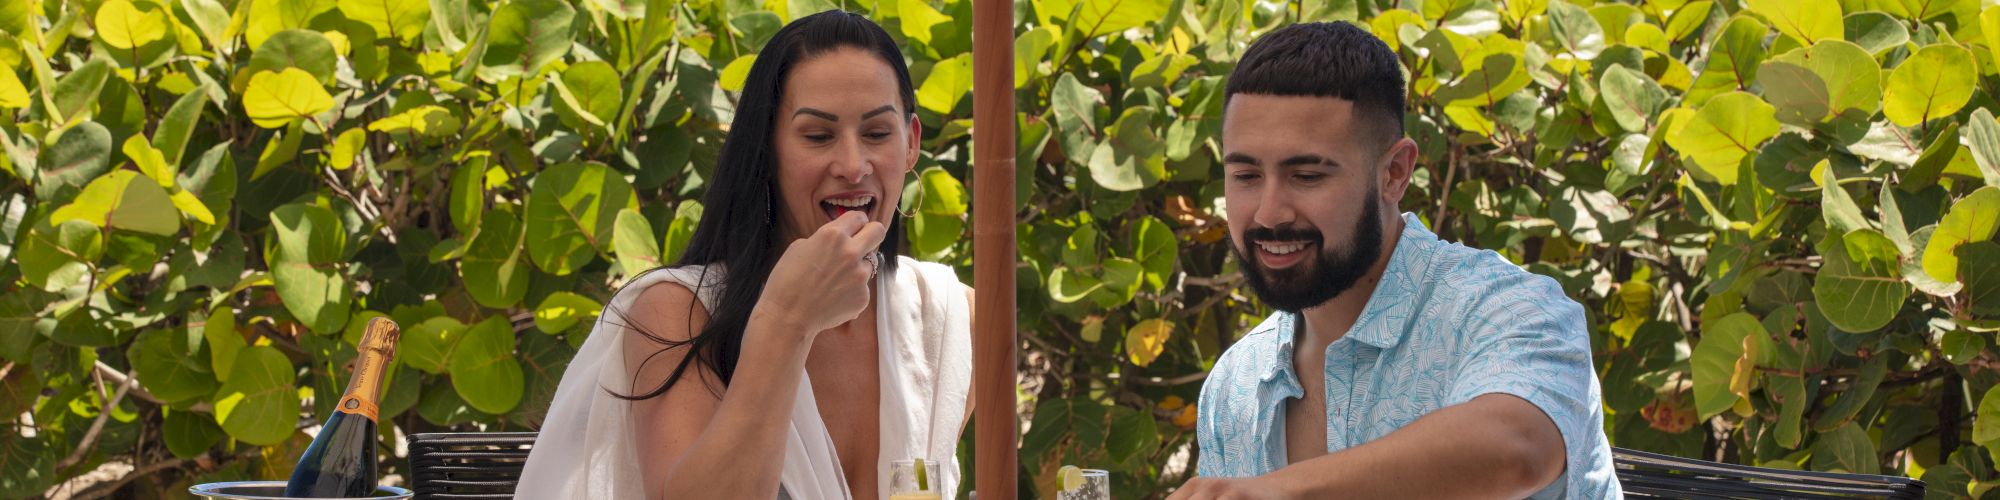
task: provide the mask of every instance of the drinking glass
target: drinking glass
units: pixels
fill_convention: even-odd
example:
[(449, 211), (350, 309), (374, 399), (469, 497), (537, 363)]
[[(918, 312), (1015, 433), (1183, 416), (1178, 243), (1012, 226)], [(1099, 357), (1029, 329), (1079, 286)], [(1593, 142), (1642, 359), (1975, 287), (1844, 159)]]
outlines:
[(1058, 500), (1111, 500), (1109, 476), (1107, 470), (1091, 469), (1082, 469), (1083, 480), (1079, 488), (1071, 489), (1062, 489), (1058, 495)]
[[(891, 462), (890, 490), (889, 500), (941, 500), (941, 477), (939, 473), (939, 465), (936, 461), (924, 460), (897, 460)], [(921, 482), (918, 466), (921, 462)]]

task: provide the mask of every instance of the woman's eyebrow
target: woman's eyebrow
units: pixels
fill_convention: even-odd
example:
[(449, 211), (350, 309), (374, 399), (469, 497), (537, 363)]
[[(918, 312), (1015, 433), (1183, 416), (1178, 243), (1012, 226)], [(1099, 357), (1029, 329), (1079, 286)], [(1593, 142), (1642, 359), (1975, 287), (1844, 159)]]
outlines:
[[(802, 107), (797, 110), (793, 116), (804, 115), (814, 116), (829, 121), (836, 122), (840, 121), (840, 117), (831, 113), (808, 107)], [(861, 119), (865, 120), (871, 117), (881, 114), (895, 111), (894, 105), (884, 105), (862, 114)]]
[(837, 115), (812, 108), (808, 108), (802, 107), (795, 112), (793, 116), (795, 118), (799, 115), (808, 115), (817, 117), (829, 121), (837, 122), (841, 119)]
[(886, 104), (867, 112), (862, 115), (862, 119), (865, 120), (874, 116), (885, 113), (894, 112), (895, 110), (894, 106)]

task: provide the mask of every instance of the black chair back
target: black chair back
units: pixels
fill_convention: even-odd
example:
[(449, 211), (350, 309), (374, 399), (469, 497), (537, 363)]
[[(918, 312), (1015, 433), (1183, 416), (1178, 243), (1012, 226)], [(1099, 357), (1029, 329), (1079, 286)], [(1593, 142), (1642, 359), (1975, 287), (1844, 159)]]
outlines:
[[(1820, 499), (1896, 499), (1921, 500), (1925, 494), (1925, 483), (1907, 477), (1786, 470), (1725, 464), (1624, 449), (1613, 449), (1616, 474), (1626, 496), (1633, 498), (1664, 498), (1710, 500)], [(411, 489), (419, 499), (511, 499), (536, 434), (531, 432), (508, 433), (427, 433), (409, 435), (409, 458), (412, 472)]]
[(408, 436), (408, 446), (411, 475), (411, 489), (418, 499), (510, 499), (519, 481), (523, 466), (536, 436), (534, 432), (512, 432), (508, 433), (421, 433)]
[(1617, 476), (1626, 496), (1633, 498), (1719, 499), (1900, 499), (1921, 500), (1925, 495), (1925, 485), (1919, 480), (1906, 477), (1788, 470), (1724, 464), (1638, 451), (1613, 448)]

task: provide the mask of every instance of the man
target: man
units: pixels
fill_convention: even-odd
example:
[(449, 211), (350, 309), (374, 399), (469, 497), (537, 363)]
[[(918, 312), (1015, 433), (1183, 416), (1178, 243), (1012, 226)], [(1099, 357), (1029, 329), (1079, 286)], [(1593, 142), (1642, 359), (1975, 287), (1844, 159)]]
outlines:
[(1254, 291), (1277, 311), (1224, 353), (1205, 382), (1198, 405), (1199, 475), (1171, 498), (1615, 498), (1621, 496), (1613, 471), (1583, 311), (1552, 279), (1528, 273), (1493, 253), (1441, 241), (1412, 214), (1395, 215), (1411, 177), (1417, 146), (1403, 135), (1404, 83), (1395, 53), (1371, 34), (1346, 22), (1293, 25), (1268, 34), (1248, 48), (1227, 82), (1223, 133), (1226, 211), (1233, 249)]

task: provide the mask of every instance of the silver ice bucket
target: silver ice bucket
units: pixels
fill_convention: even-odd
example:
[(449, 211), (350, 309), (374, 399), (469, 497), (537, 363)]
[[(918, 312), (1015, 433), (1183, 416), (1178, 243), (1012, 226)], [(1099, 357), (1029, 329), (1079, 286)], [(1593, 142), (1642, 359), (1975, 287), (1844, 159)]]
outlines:
[[(198, 498), (205, 499), (261, 500), (283, 500), (296, 498), (283, 496), (287, 481), (237, 481), (200, 484), (189, 488), (189, 492)], [(377, 486), (374, 496), (362, 497), (374, 500), (391, 499), (411, 499), (414, 493), (406, 489), (389, 486)]]

